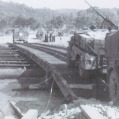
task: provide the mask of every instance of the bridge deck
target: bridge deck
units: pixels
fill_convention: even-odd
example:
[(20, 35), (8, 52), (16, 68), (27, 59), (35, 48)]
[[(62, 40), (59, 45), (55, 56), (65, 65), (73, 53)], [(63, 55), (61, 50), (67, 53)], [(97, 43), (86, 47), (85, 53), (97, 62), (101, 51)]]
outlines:
[[(88, 89), (93, 92), (93, 93), (92, 93), (94, 97), (94, 93), (95, 94), (93, 88), (95, 87), (92, 85), (79, 84), (82, 82), (80, 82), (78, 73), (76, 69), (71, 69), (67, 68), (67, 66), (66, 62), (63, 61), (57, 58), (56, 57), (49, 54), (36, 49), (31, 48), (26, 46), (24, 46), (20, 44), (12, 44), (12, 46), (18, 49), (23, 53), (28, 56), (44, 69), (46, 72), (50, 73), (53, 78), (57, 84), (61, 91), (63, 95), (67, 98), (67, 97), (71, 99), (69, 100), (73, 100), (77, 98), (81, 94), (83, 89), (83, 93), (85, 93), (86, 96), (91, 94), (87, 91), (85, 92), (84, 88), (87, 89)], [(80, 91), (80, 86), (82, 89), (82, 90), (81, 89)]]

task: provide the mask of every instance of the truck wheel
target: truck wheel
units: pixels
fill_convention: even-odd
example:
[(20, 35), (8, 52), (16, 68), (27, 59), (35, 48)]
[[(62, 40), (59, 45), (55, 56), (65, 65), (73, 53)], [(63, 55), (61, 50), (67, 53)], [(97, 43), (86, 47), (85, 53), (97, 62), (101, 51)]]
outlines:
[(69, 59), (67, 63), (69, 68), (74, 68), (75, 66), (75, 61), (70, 60)]
[(89, 77), (89, 71), (87, 71), (81, 68), (79, 68), (79, 72), (80, 78), (84, 79), (88, 79)]
[(112, 70), (109, 76), (109, 97), (111, 101), (116, 102), (118, 98), (118, 93), (119, 93), (118, 89), (119, 89), (118, 77), (117, 73), (113, 70), (113, 72)]

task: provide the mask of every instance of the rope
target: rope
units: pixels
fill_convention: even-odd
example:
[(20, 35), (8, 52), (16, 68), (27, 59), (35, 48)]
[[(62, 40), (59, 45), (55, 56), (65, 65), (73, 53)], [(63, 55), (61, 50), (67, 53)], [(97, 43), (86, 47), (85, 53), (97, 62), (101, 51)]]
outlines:
[(37, 86), (38, 84), (38, 86), (46, 82), (52, 78), (52, 76), (48, 78), (41, 82), (37, 84), (33, 84), (33, 86)]
[(51, 100), (52, 93), (53, 91), (54, 81), (53, 79), (50, 91), (50, 95), (48, 100), (47, 105), (43, 113), (45, 113), (47, 110), (49, 106), (49, 104)]

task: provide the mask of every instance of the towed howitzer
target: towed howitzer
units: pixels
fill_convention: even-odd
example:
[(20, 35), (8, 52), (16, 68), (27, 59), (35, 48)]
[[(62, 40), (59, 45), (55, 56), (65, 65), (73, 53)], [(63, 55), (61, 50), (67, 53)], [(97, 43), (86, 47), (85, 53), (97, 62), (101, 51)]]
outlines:
[(87, 1), (85, 1), (96, 13), (104, 19), (104, 22), (105, 20), (107, 24), (110, 29), (115, 28), (113, 29), (118, 30), (118, 26), (117, 26), (111, 21), (107, 18), (106, 18), (95, 9), (94, 10), (94, 6), (93, 8)]

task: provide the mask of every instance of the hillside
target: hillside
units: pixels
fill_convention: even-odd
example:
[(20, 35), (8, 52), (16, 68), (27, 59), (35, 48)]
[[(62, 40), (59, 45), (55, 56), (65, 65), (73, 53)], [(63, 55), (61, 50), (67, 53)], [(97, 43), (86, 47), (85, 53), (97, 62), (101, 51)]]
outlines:
[[(1, 14), (0, 21), (0, 30), (9, 27), (17, 27), (21, 26), (24, 27), (29, 27), (33, 29), (36, 29), (42, 26), (43, 27), (48, 30), (65, 28), (64, 27), (64, 26), (68, 29), (73, 29), (82, 28), (86, 26), (88, 27), (93, 24), (97, 26), (99, 28), (101, 25), (103, 21), (103, 19), (98, 15), (90, 8), (86, 10), (70, 9), (63, 9), (53, 10), (45, 8), (43, 9), (34, 9), (23, 4), (21, 4), (10, 2), (4, 2), (0, 1), (0, 16)], [(103, 15), (111, 20), (117, 25), (119, 24), (119, 9), (101, 9), (95, 8)]]

